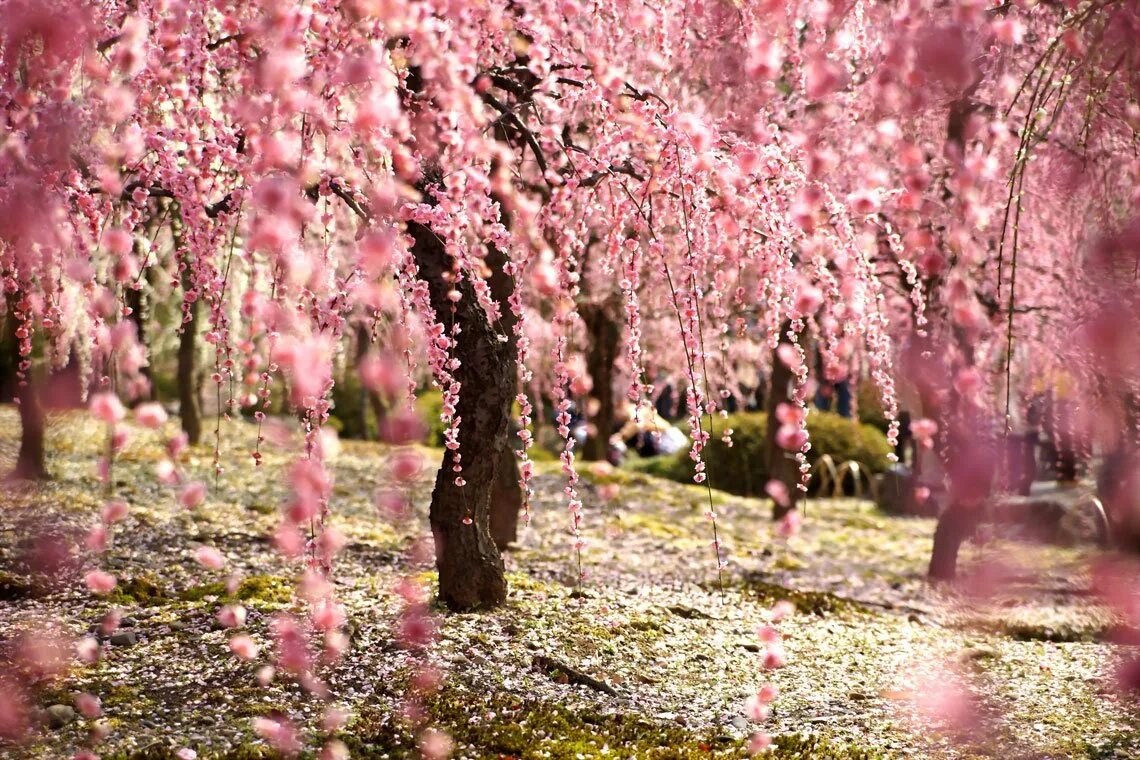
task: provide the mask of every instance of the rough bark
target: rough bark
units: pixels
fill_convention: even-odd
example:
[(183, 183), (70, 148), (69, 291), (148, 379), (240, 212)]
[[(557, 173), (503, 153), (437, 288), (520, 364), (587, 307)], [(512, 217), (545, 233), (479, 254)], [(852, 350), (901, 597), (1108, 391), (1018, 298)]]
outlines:
[[(387, 414), (386, 404), (379, 392), (370, 389), (361, 384), (361, 400), (359, 413), (360, 417), (359, 421), (362, 437), (367, 440), (380, 437), (379, 432)], [(371, 335), (367, 325), (357, 323), (356, 330), (357, 345), (356, 362), (358, 368), (360, 361), (367, 355), (371, 342)], [(370, 408), (375, 418), (375, 436), (372, 435), (373, 428), (369, 425), (368, 416)]]
[[(440, 599), (452, 610), (494, 607), (505, 601), (507, 589), (502, 559), (490, 531), (491, 502), (503, 449), (507, 448), (507, 431), (511, 404), (517, 383), (514, 351), (508, 342), (500, 342), (497, 326), (490, 323), (469, 281), (449, 283), (453, 260), (438, 237), (428, 227), (409, 221), (408, 231), (414, 241), (412, 251), (422, 279), (427, 283), (432, 307), (445, 327), (457, 320), (460, 330), (452, 355), (461, 363), (454, 373), (461, 386), (456, 414), (460, 417), (459, 448), (466, 486), (455, 485), (454, 453), (447, 449), (435, 482), (430, 509), (430, 523), (435, 541)], [(448, 292), (454, 287), (462, 294), (453, 314)]]
[(500, 552), (507, 550), (509, 546), (518, 540), (519, 515), (522, 508), (522, 492), (518, 482), (519, 474), (517, 457), (510, 445), (505, 445), (499, 450), (495, 484), (492, 490), (489, 526), (492, 537)]
[(18, 293), (9, 295), (4, 323), (3, 346), (5, 353), (5, 365), (9, 371), (3, 380), (5, 396), (18, 402), (18, 408), (21, 427), (21, 436), (15, 467), (9, 478), (21, 480), (42, 480), (48, 477), (45, 461), (44, 439), (45, 423), (43, 404), (37, 384), (39, 378), (33, 376), (30, 369), (24, 385), (19, 385), (18, 370), (21, 360), (19, 353), (19, 340), (16, 333), (20, 322), (14, 315), (20, 297)]
[[(144, 302), (142, 289), (127, 287), (125, 291), (126, 304), (131, 310), (130, 318), (135, 326), (137, 339), (140, 345), (144, 347), (149, 358), (152, 354), (148, 341), (148, 334), (146, 321), (144, 317)], [(144, 366), (140, 368), (140, 374), (147, 380), (148, 388), (146, 396), (137, 400), (156, 400), (156, 390), (152, 368), (149, 362)], [(148, 283), (151, 276), (149, 268), (146, 275)], [(140, 255), (140, 251), (136, 250), (136, 255)]]
[(950, 581), (955, 579), (958, 554), (962, 543), (972, 536), (978, 525), (981, 512), (979, 508), (965, 505), (959, 501), (952, 501), (939, 518), (934, 536), (931, 557), (928, 569), (928, 578), (937, 581)]
[[(519, 516), (522, 509), (523, 495), (519, 480), (518, 458), (509, 432), (510, 428), (508, 419), (508, 434), (498, 451), (498, 455), (495, 484), (492, 490), (489, 523), (491, 534), (500, 551), (504, 551), (518, 539)], [(517, 320), (507, 305), (514, 289), (514, 281), (506, 272), (507, 256), (501, 251), (493, 246), (485, 260), (491, 272), (488, 282), (492, 295), (503, 310), (496, 326), (497, 331), (508, 339), (501, 344), (504, 356), (504, 371), (509, 375), (510, 399), (506, 402), (509, 416), (511, 404), (518, 391), (517, 342), (514, 330)], [(509, 224), (509, 218), (504, 216), (504, 224)]]
[[(589, 461), (606, 460), (608, 456), (609, 438), (614, 429), (615, 407), (613, 372), (621, 338), (619, 324), (614, 318), (607, 303), (583, 305), (578, 311), (588, 331), (587, 370), (593, 382), (590, 398), (591, 402), (586, 404), (587, 414), (593, 428), (582, 450), (583, 459)], [(597, 404), (596, 412), (590, 413), (593, 402)]]
[(23, 480), (43, 480), (49, 478), (45, 463), (44, 435), (45, 431), (45, 415), (39, 392), (34, 381), (29, 379), (19, 390), (19, 414), (21, 425), (21, 439), (15, 468), (12, 474), (13, 478)]
[[(791, 370), (779, 357), (777, 352), (773, 352), (771, 377), (768, 386), (767, 400), (766, 443), (768, 478), (784, 483), (788, 493), (788, 502), (787, 506), (773, 502), (773, 520), (781, 519), (796, 507), (799, 494), (798, 485), (800, 477), (797, 461), (793, 453), (783, 449), (776, 443), (776, 437), (780, 424), (776, 414), (777, 407), (782, 403), (791, 403), (791, 394), (794, 376)], [(786, 323), (780, 329), (781, 343), (788, 343), (786, 335), (791, 326)]]
[[(177, 367), (177, 381), (179, 397), (181, 425), (191, 444), (197, 444), (201, 441), (202, 426), (197, 371), (197, 341), (199, 305), (196, 299), (189, 307), (189, 319), (183, 323), (179, 341)], [(184, 289), (189, 289), (189, 283), (184, 275), (183, 284)]]

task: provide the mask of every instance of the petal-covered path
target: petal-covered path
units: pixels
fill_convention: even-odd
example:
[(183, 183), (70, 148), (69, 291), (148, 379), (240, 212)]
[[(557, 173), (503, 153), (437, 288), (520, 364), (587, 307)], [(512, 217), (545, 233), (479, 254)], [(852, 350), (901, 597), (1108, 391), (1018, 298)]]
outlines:
[[(950, 595), (927, 588), (922, 576), (934, 523), (930, 520), (891, 518), (856, 500), (809, 501), (802, 531), (788, 541), (774, 537), (763, 502), (713, 493), (729, 564), (720, 582), (713, 564), (706, 491), (606, 467), (584, 466), (584, 584), (578, 576), (557, 467), (541, 466), (531, 523), (507, 558), (511, 595), (504, 609), (458, 616), (437, 611), (438, 634), (426, 654), (446, 674), (441, 690), (426, 702), (430, 720), (454, 740), (454, 757), (744, 757), (751, 725), (743, 704), (765, 680), (756, 630), (777, 600), (790, 599), (798, 611), (781, 625), (788, 664), (770, 675), (780, 692), (766, 727), (777, 739), (777, 757), (1140, 757), (1136, 710), (1113, 696), (1114, 651), (1104, 640), (1113, 619), (1088, 596), (1082, 550), (1014, 544), (1000, 539), (966, 549), (965, 568), (984, 580), (999, 567), (1004, 574), (1001, 594)], [(424, 527), (435, 450), (422, 449), (425, 476), (415, 491), (416, 517), (399, 527), (378, 514), (373, 496), (386, 477), (384, 447), (344, 441), (334, 462), (333, 522), (348, 538), (335, 569), (336, 587), (350, 618), (351, 646), (339, 664), (322, 672), (331, 693), (325, 702), (280, 677), (262, 687), (256, 676), (270, 645), (267, 628), (274, 614), (295, 604), (291, 591), (298, 569), (285, 563), (268, 540), (286, 490), (285, 455), (270, 450), (257, 470), (246, 453), (255, 431), (243, 422), (223, 425), (222, 458), (228, 468), (203, 505), (190, 513), (152, 475), (162, 441), (140, 428), (115, 468), (115, 495), (130, 506), (101, 565), (119, 579), (111, 597), (93, 597), (82, 581), (87, 557), (67, 557), (59, 585), (38, 587), (23, 566), (32, 538), (90, 529), (106, 500), (94, 470), (103, 431), (77, 417), (62, 417), (49, 430), (51, 482), (36, 491), (6, 491), (0, 523), (0, 637), (10, 641), (22, 633), (87, 635), (114, 605), (122, 609), (123, 623), (93, 666), (80, 665), (36, 696), (46, 725), (34, 745), (0, 750), (7, 757), (63, 757), (90, 745), (95, 726), (107, 736), (95, 749), (104, 757), (224, 757), (273, 756), (251, 729), (256, 717), (285, 714), (302, 728), (307, 746), (318, 748), (327, 734), (319, 724), (331, 701), (350, 717), (338, 734), (356, 757), (415, 757), (415, 738), (400, 714), (412, 655), (393, 644), (400, 578), (412, 576), (431, 584), (430, 566), (409, 565), (409, 550)], [(243, 579), (235, 595), (248, 610), (247, 631), (263, 655), (250, 663), (236, 658), (215, 615), (228, 598), (223, 582), (233, 572)], [(0, 410), (0, 465), (7, 470), (14, 458), (18, 426), (12, 409)], [(185, 469), (211, 482), (213, 444), (192, 450)], [(194, 557), (201, 544), (217, 547), (228, 563), (222, 571), (205, 570)], [(88, 719), (74, 709), (79, 692), (101, 699), (102, 716)], [(945, 730), (917, 729), (916, 713), (936, 715)]]

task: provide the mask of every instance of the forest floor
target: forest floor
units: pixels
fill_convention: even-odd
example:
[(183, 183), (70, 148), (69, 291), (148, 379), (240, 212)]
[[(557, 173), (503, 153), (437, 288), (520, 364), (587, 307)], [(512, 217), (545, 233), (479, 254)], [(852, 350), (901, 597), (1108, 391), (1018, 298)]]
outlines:
[[(540, 465), (531, 523), (506, 559), (512, 591), (505, 607), (485, 613), (438, 614), (438, 635), (426, 656), (447, 674), (440, 692), (426, 702), (431, 722), (454, 738), (456, 758), (743, 757), (752, 728), (743, 715), (743, 703), (766, 679), (754, 630), (779, 598), (794, 601), (799, 611), (783, 625), (788, 665), (770, 675), (781, 691), (765, 728), (778, 738), (775, 758), (1140, 758), (1140, 711), (1113, 694), (1116, 652), (1106, 639), (1114, 620), (1088, 593), (1087, 550), (995, 540), (964, 548), (964, 569), (1019, 568), (984, 596), (934, 590), (923, 581), (934, 521), (884, 516), (866, 501), (810, 500), (801, 533), (785, 541), (772, 531), (766, 502), (712, 492), (728, 564), (719, 582), (712, 554), (707, 491), (606, 467), (584, 466), (584, 583), (579, 580), (558, 466)], [(222, 574), (203, 570), (193, 559), (199, 543), (214, 544), (245, 579), (238, 594), (250, 612), (247, 630), (269, 650), (267, 626), (274, 613), (295, 605), (290, 590), (298, 569), (279, 557), (267, 539), (287, 490), (286, 454), (270, 450), (258, 470), (247, 455), (255, 432), (246, 422), (222, 426), (222, 460), (228, 468), (202, 507), (188, 513), (152, 474), (162, 450), (159, 434), (139, 430), (114, 468), (114, 494), (132, 505), (101, 564), (120, 579), (111, 598), (91, 596), (81, 580), (85, 556), (50, 589), (37, 588), (23, 572), (19, 559), (30, 536), (89, 530), (106, 498), (94, 472), (105, 433), (80, 415), (54, 418), (48, 444), (51, 481), (37, 489), (5, 492), (0, 511), (0, 639), (53, 627), (82, 636), (115, 604), (125, 614), (122, 643), (38, 695), (39, 705), (69, 704), (76, 692), (100, 697), (109, 736), (96, 750), (105, 758), (164, 758), (190, 747), (201, 757), (272, 757), (250, 728), (254, 717), (283, 712), (303, 726), (309, 746), (320, 746), (324, 703), (283, 678), (261, 687), (254, 678), (258, 665), (233, 658), (214, 616), (223, 601)], [(336, 588), (350, 615), (351, 647), (341, 662), (324, 673), (334, 702), (353, 716), (339, 735), (358, 757), (415, 757), (414, 737), (399, 715), (413, 655), (393, 644), (397, 579), (412, 573), (431, 584), (433, 573), (407, 564), (408, 546), (425, 530), (432, 469), (414, 491), (417, 518), (399, 528), (376, 514), (374, 494), (387, 478), (382, 445), (345, 441), (334, 461), (333, 523), (349, 538), (335, 568)], [(88, 743), (90, 722), (80, 717), (0, 756), (65, 758)], [(970, 730), (920, 718), (915, 710), (951, 683), (961, 684), (981, 720)], [(0, 470), (12, 468), (19, 426), (12, 408), (0, 408)], [(189, 475), (212, 483), (213, 441), (191, 450), (184, 464)], [(554, 661), (607, 685), (593, 687), (541, 663)], [(424, 448), (425, 461), (438, 462), (439, 452)]]

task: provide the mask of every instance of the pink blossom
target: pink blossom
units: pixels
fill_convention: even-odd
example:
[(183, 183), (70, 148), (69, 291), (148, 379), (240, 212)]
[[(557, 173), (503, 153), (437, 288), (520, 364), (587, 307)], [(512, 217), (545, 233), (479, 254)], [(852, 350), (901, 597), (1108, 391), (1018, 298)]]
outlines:
[(361, 380), (368, 389), (374, 392), (381, 393), (390, 398), (396, 397), (407, 382), (405, 374), (393, 356), (386, 354), (377, 355), (369, 354), (361, 360), (358, 366)]
[(83, 544), (90, 550), (97, 553), (107, 550), (108, 531), (105, 525), (101, 524), (92, 528), (88, 533)]
[(788, 424), (784, 424), (779, 427), (777, 431), (775, 440), (778, 446), (788, 451), (800, 451), (809, 439), (806, 431), (797, 426)]
[(163, 459), (155, 465), (155, 472), (159, 482), (165, 485), (176, 485), (180, 482), (181, 478), (175, 465), (172, 461)]
[(233, 637), (229, 640), (229, 646), (232, 652), (238, 657), (245, 660), (251, 660), (257, 657), (259, 649), (255, 641), (249, 636), (244, 634), (240, 634)]
[(348, 748), (341, 740), (331, 739), (325, 743), (320, 752), (319, 760), (348, 760), (350, 753)]
[(167, 445), (168, 452), (172, 458), (176, 458), (189, 446), (189, 440), (187, 434), (183, 432), (171, 438)]
[(350, 715), (344, 710), (337, 707), (330, 707), (325, 712), (321, 721), (321, 729), (328, 732), (334, 732), (339, 730), (345, 726)]
[(227, 628), (239, 628), (245, 625), (247, 614), (246, 610), (241, 604), (232, 604), (223, 606), (217, 615), (218, 621)]
[(85, 574), (85, 583), (91, 592), (99, 595), (110, 593), (115, 587), (117, 582), (114, 576), (103, 571), (97, 570), (92, 570)]
[(346, 618), (343, 606), (333, 601), (323, 600), (314, 606), (311, 616), (315, 629), (327, 631), (339, 628), (344, 624)]
[(131, 253), (133, 246), (133, 237), (127, 232), (117, 227), (109, 229), (104, 233), (102, 241), (104, 246), (109, 253), (116, 257), (122, 258)]
[(770, 498), (779, 505), (785, 508), (790, 505), (790, 495), (786, 484), (778, 480), (770, 479), (765, 486), (765, 491)]
[(424, 760), (445, 760), (450, 757), (453, 749), (453, 743), (449, 735), (441, 731), (430, 728), (421, 733), (419, 747)]
[(762, 625), (757, 630), (757, 635), (761, 642), (766, 643), (773, 643), (778, 641), (781, 639), (781, 635), (777, 629), (771, 625)]
[(934, 421), (927, 418), (921, 418), (911, 422), (910, 427), (911, 432), (917, 442), (924, 448), (931, 449), (934, 443), (934, 437), (938, 430), (938, 424)]
[(760, 700), (757, 695), (753, 695), (745, 702), (745, 715), (751, 720), (758, 723), (765, 721), (769, 717), (770, 709), (768, 704)]
[(120, 521), (125, 518), (129, 511), (129, 508), (126, 502), (119, 500), (114, 500), (104, 505), (101, 514), (101, 518), (104, 524), (110, 525)]
[(774, 622), (780, 622), (794, 613), (795, 609), (794, 605), (790, 601), (782, 600), (776, 603), (771, 610), (770, 619)]
[(253, 723), (254, 731), (271, 745), (277, 751), (286, 756), (292, 756), (299, 752), (301, 747), (297, 731), (291, 722), (283, 718), (256, 718)]
[(752, 734), (748, 748), (749, 754), (758, 754), (768, 749), (772, 744), (772, 739), (767, 733), (759, 731)]
[(80, 714), (89, 719), (97, 718), (101, 713), (101, 703), (97, 696), (86, 693), (80, 693), (74, 699), (74, 703), (76, 708)]
[(206, 488), (205, 484), (199, 481), (194, 481), (184, 486), (179, 495), (179, 502), (185, 509), (193, 509), (205, 502)]
[(168, 417), (164, 408), (159, 403), (146, 403), (138, 406), (135, 410), (135, 415), (136, 419), (141, 426), (151, 429), (157, 429), (166, 423)]
[(126, 414), (126, 410), (118, 397), (111, 393), (103, 392), (92, 396), (89, 407), (92, 414), (98, 419), (108, 424), (115, 424), (123, 420)]
[(405, 449), (392, 454), (389, 458), (389, 464), (392, 475), (397, 481), (408, 483), (417, 479), (420, 475), (423, 465), (422, 457), (416, 452), (410, 449)]
[(92, 664), (98, 660), (100, 648), (98, 640), (91, 636), (87, 636), (79, 640), (76, 644), (76, 654), (79, 660), (86, 664)]
[(1023, 39), (1025, 31), (1025, 26), (1018, 18), (1008, 17), (1000, 17), (991, 22), (991, 27), (997, 40), (1006, 45), (1016, 45), (1021, 43)]
[(848, 76), (846, 70), (836, 62), (822, 56), (814, 58), (807, 63), (805, 77), (805, 84), (807, 97), (812, 100), (817, 100), (844, 87), (847, 82)]
[(819, 288), (807, 283), (802, 283), (796, 292), (795, 309), (797, 313), (805, 316), (814, 314), (823, 303), (823, 293)]
[(777, 527), (777, 531), (780, 536), (784, 538), (790, 538), (798, 534), (802, 524), (802, 517), (797, 509), (792, 509), (781, 519)]
[(531, 277), (531, 284), (538, 292), (544, 296), (549, 297), (557, 295), (558, 289), (558, 276), (557, 271), (548, 263), (540, 263), (532, 270)]
[(197, 562), (208, 569), (219, 570), (225, 565), (225, 559), (219, 550), (214, 547), (203, 545), (196, 550), (195, 557)]
[(773, 643), (767, 648), (762, 657), (763, 668), (771, 670), (780, 668), (784, 666), (786, 661), (783, 647), (778, 643)]

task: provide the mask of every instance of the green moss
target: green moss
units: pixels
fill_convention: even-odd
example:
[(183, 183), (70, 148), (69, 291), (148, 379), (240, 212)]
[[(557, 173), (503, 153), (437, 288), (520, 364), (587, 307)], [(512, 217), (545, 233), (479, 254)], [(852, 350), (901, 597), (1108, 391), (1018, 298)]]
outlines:
[(540, 446), (532, 446), (529, 450), (529, 456), (532, 461), (537, 462), (555, 462), (559, 461), (558, 455)]
[[(605, 714), (590, 709), (573, 711), (559, 705), (538, 700), (514, 699), (500, 693), (476, 697), (477, 693), (455, 689), (442, 692), (428, 699), (426, 705), (430, 723), (448, 733), (458, 746), (471, 746), (475, 752), (463, 751), (463, 756), (492, 757), (509, 756), (526, 760), (541, 758), (571, 760), (603, 756), (617, 758), (731, 758), (747, 756), (743, 743), (728, 737), (702, 735), (677, 725), (650, 722), (633, 715)], [(415, 757), (414, 738), (406, 725), (392, 723), (387, 712), (366, 710), (341, 738), (351, 748), (354, 758)]]
[(254, 502), (247, 505), (247, 509), (248, 509), (258, 514), (267, 515), (273, 514), (278, 510), (275, 506), (271, 504), (263, 502)]
[[(522, 590), (523, 591), (550, 593), (554, 590), (552, 586), (525, 573), (521, 572), (507, 572), (506, 577), (509, 588), (514, 591)], [(431, 580), (435, 580), (434, 574)]]
[(771, 756), (780, 760), (879, 760), (887, 756), (877, 751), (859, 748), (852, 745), (845, 745), (833, 743), (817, 735), (790, 734), (777, 737), (774, 741), (775, 750)]
[[(480, 688), (451, 687), (427, 699), (425, 705), (430, 725), (447, 732), (455, 743), (459, 757), (577, 760), (584, 758), (638, 758), (679, 760), (748, 757), (746, 740), (737, 739), (709, 729), (692, 729), (673, 723), (648, 720), (636, 714), (601, 711), (589, 708), (573, 710), (547, 701), (521, 698)], [(391, 719), (390, 711), (367, 707), (340, 737), (357, 758), (417, 758), (414, 734), (408, 725)], [(777, 737), (770, 757), (781, 760), (880, 760), (886, 756), (876, 752), (832, 743), (823, 737), (793, 735)]]
[[(292, 583), (287, 579), (279, 576), (261, 575), (253, 575), (242, 580), (233, 598), (242, 601), (258, 601), (268, 603), (285, 604), (292, 600)], [(215, 582), (188, 588), (179, 595), (183, 601), (200, 601), (209, 596), (228, 597), (225, 582)]]
[(633, 474), (629, 471), (616, 468), (604, 462), (593, 462), (591, 463), (584, 463), (578, 467), (579, 475), (583, 480), (597, 485), (614, 484), (624, 485), (633, 480)]
[(148, 574), (144, 574), (135, 577), (119, 579), (118, 583), (107, 599), (117, 605), (150, 607), (163, 605), (170, 602), (170, 598), (155, 576)]
[(1100, 625), (1094, 622), (1070, 621), (1051, 623), (1021, 620), (1002, 622), (996, 629), (1019, 641), (1076, 642), (1092, 642), (1104, 640), (1111, 630), (1110, 626)]
[(753, 593), (767, 606), (781, 600), (790, 601), (800, 613), (821, 616), (840, 613), (869, 612), (868, 608), (856, 601), (843, 598), (827, 592), (797, 590), (747, 576), (739, 582), (742, 588)]
[[(226, 752), (212, 752), (199, 750), (197, 757), (201, 760), (275, 760), (281, 756), (266, 745), (249, 743), (241, 745)], [(176, 748), (164, 742), (156, 742), (140, 749), (119, 751), (109, 754), (100, 754), (101, 760), (179, 760)]]

